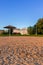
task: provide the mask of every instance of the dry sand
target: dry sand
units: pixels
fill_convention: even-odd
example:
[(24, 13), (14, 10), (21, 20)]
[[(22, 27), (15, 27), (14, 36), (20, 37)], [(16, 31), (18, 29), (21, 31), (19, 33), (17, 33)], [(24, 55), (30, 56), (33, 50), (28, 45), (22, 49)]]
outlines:
[[(43, 37), (35, 37), (21, 36), (12, 36), (8, 37), (0, 37), (0, 65), (9, 65), (7, 64), (12, 65), (43, 65)], [(3, 60), (2, 59), (1, 57), (3, 57)], [(9, 56), (10, 60), (8, 58)], [(14, 50), (14, 54), (13, 52)], [(13, 49), (13, 50), (12, 51), (12, 49)], [(1, 50), (2, 50), (2, 51), (1, 52)], [(7, 50), (7, 51), (6, 52), (6, 50)], [(11, 57), (11, 55), (12, 55), (12, 56)], [(7, 59), (6, 60), (6, 58), (7, 58)], [(14, 60), (14, 58), (15, 58), (15, 59)], [(11, 61), (11, 59), (12, 59), (12, 60)], [(4, 60), (4, 63), (3, 61)]]
[(0, 45), (11, 44), (9, 45), (14, 44), (18, 44), (16, 45), (20, 44), (24, 45), (23, 44), (25, 45), (26, 44), (30, 44), (34, 45), (32, 44), (39, 46), (43, 46), (43, 37), (34, 37), (22, 36), (11, 36), (13, 37), (9, 36), (11, 37), (0, 37)]

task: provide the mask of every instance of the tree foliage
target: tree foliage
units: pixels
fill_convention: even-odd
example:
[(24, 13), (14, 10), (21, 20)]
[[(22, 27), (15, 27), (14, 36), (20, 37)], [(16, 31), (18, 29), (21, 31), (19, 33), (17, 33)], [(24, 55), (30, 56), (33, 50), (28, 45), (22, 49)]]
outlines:
[(36, 34), (37, 31), (37, 34), (43, 34), (43, 18), (40, 18), (37, 22), (33, 27), (29, 26), (31, 27), (28, 27), (28, 33), (31, 34)]
[(29, 34), (33, 34), (33, 27), (29, 26), (31, 27), (27, 27), (29, 28), (27, 29)]
[(36, 25), (37, 25), (37, 28), (38, 34), (43, 34), (43, 18), (39, 19)]

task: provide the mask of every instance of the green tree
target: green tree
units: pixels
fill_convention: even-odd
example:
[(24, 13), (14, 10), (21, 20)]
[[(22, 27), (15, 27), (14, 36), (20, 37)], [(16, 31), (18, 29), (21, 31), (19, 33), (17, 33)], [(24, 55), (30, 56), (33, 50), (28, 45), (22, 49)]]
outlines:
[(37, 23), (32, 27), (30, 27), (32, 26), (28, 27), (28, 29), (27, 29), (29, 34), (43, 34), (43, 18), (39, 18), (41, 19), (38, 19)]
[(32, 28), (31, 26), (27, 28), (28, 34), (31, 34), (29, 35), (33, 34), (33, 26)]
[(36, 26), (37, 24), (37, 30), (38, 34), (43, 34), (43, 18), (41, 18), (37, 21)]
[(36, 34), (36, 25), (34, 25), (33, 28), (33, 34)]

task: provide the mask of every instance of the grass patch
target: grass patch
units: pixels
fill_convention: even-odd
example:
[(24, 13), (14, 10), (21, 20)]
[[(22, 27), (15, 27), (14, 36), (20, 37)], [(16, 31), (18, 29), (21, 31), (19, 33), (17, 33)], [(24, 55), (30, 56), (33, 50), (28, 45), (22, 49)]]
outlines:
[[(43, 35), (42, 34), (34, 35), (36, 34), (27, 35), (15, 34), (10, 34), (10, 36), (32, 36), (39, 37), (43, 37)], [(4, 34), (0, 34), (0, 36), (9, 36), (9, 34), (7, 33), (2, 33)]]

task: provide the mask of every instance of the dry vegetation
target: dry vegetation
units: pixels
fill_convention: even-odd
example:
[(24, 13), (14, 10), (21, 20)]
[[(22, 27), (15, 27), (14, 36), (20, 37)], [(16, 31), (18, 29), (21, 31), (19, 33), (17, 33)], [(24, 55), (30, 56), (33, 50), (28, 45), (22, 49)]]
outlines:
[(13, 37), (9, 36), (11, 37), (0, 37), (0, 65), (43, 65), (43, 37), (35, 37), (21, 36), (11, 36)]

